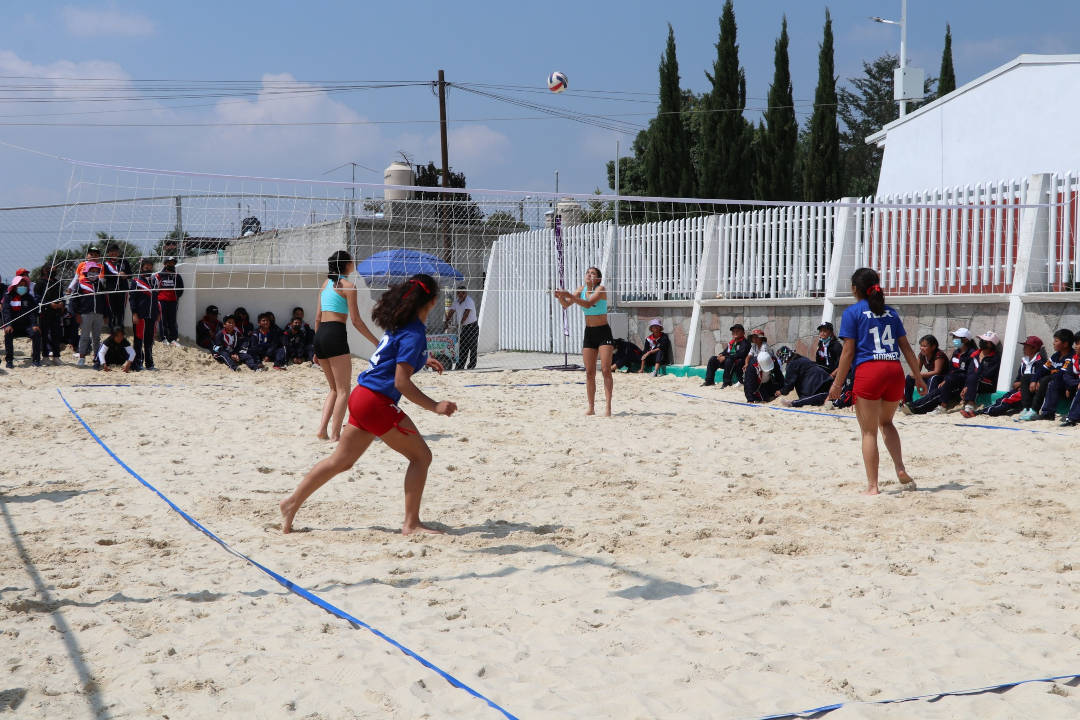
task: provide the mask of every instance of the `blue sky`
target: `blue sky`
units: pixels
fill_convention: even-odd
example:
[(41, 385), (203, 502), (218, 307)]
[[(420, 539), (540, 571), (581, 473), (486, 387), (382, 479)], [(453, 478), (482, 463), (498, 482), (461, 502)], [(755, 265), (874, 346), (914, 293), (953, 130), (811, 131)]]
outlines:
[[(305, 3), (239, 0), (234, 2), (138, 3), (37, 3), (5, 8), (0, 30), (0, 76), (112, 77), (122, 84), (135, 80), (427, 80), (443, 67), (450, 81), (543, 87), (547, 73), (557, 68), (569, 74), (571, 91), (562, 95), (528, 94), (530, 100), (584, 112), (618, 115), (625, 121), (644, 124), (655, 109), (657, 67), (669, 21), (675, 29), (683, 85), (701, 91), (714, 56), (721, 2), (513, 2)], [(212, 122), (405, 121), (379, 125), (177, 128), (0, 127), (0, 140), (87, 160), (202, 171), (316, 178), (335, 165), (354, 160), (379, 171), (402, 150), (418, 161), (438, 159), (438, 125), (408, 121), (437, 119), (437, 103), (426, 86), (280, 98), (141, 100), (136, 103), (19, 103), (0, 93), (0, 122)], [(604, 163), (614, 155), (616, 133), (564, 120), (504, 120), (537, 113), (452, 90), (450, 161), (476, 187), (550, 190), (556, 168), (564, 191), (588, 192), (606, 185)], [(960, 85), (1023, 53), (1080, 52), (1080, 2), (1035, 0), (1022, 4), (993, 0), (910, 1), (909, 48), (911, 63), (937, 75), (946, 21), (952, 24), (957, 78)], [(833, 14), (837, 68), (841, 81), (859, 72), (862, 61), (899, 48), (899, 30), (868, 21), (867, 15), (899, 16), (900, 0), (736, 0), (741, 61), (746, 68), (750, 105), (761, 104), (771, 79), (773, 46), (783, 13), (788, 16), (795, 98), (806, 103), (813, 97), (818, 49), (826, 4)], [(64, 200), (67, 172), (58, 163), (0, 148), (0, 206)], [(642, 93), (609, 102), (575, 93), (600, 90)], [(359, 171), (358, 180), (381, 182), (381, 172)], [(109, 113), (41, 116), (104, 109)], [(348, 168), (324, 177), (348, 179)], [(633, 136), (622, 135), (624, 150)]]

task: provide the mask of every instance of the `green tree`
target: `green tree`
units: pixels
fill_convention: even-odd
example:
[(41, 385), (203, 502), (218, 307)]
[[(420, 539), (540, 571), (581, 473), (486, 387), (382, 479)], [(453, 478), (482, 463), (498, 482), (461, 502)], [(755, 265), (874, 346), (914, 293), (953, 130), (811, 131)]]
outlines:
[(755, 180), (755, 196), (760, 199), (771, 200), (794, 200), (794, 179), (795, 156), (799, 130), (795, 115), (788, 49), (789, 40), (785, 15), (782, 21), (781, 33), (775, 44), (774, 55), (774, 78), (768, 94), (767, 108), (765, 112), (765, 125), (759, 140), (760, 151)]
[[(893, 97), (893, 72), (899, 66), (897, 56), (887, 53), (870, 62), (863, 62), (863, 76), (849, 79), (850, 87), (842, 88), (838, 93), (838, 111), (845, 128), (840, 138), (845, 186), (843, 195), (861, 197), (875, 194), (883, 155), (882, 149), (866, 143), (866, 138), (898, 118), (898, 106)], [(925, 87), (926, 97), (933, 97), (934, 78), (927, 78)], [(911, 107), (919, 107), (920, 102)]]
[[(478, 224), (483, 222), (483, 213), (469, 194), (449, 194), (434, 192), (416, 191), (415, 199), (438, 203), (446, 208), (449, 222), (459, 224)], [(428, 187), (442, 187), (442, 171), (431, 161), (426, 166), (420, 165), (415, 166), (415, 178), (414, 185)], [(448, 176), (448, 188), (466, 188), (465, 173), (455, 172), (449, 167)]]
[(96, 246), (103, 254), (110, 245), (118, 246), (121, 257), (129, 261), (133, 267), (141, 256), (141, 250), (135, 245), (126, 241), (119, 240), (112, 235), (104, 231), (96, 231), (95, 240), (86, 242), (73, 249), (63, 249), (55, 251), (46, 256), (42, 264), (31, 270), (31, 277), (40, 280), (47, 269), (54, 268), (54, 278), (61, 278), (65, 285), (74, 276), (75, 270), (79, 263), (86, 259), (87, 251), (92, 246)]
[(956, 89), (956, 79), (953, 65), (951, 27), (947, 23), (942, 57), (937, 87), (937, 97), (943, 97)]
[(185, 243), (191, 237), (190, 233), (183, 231), (182, 235), (175, 229), (170, 231), (160, 240), (154, 245), (148, 256), (155, 258), (158, 263), (161, 258), (172, 256), (181, 257), (186, 255), (186, 248)]
[(837, 97), (831, 16), (827, 8), (823, 36), (819, 54), (819, 78), (814, 100), (814, 109), (809, 128), (809, 145), (803, 169), (803, 200), (811, 202), (837, 200), (842, 194), (839, 131), (837, 121)]
[(746, 78), (738, 60), (737, 29), (732, 0), (726, 0), (721, 14), (719, 39), (716, 44), (717, 56), (711, 73), (705, 72), (712, 88), (705, 99), (699, 157), (699, 195), (712, 198), (746, 198), (752, 193), (751, 144), (752, 133), (749, 125), (742, 115), (746, 105)]
[(500, 210), (494, 212), (486, 217), (485, 224), (503, 234), (518, 232), (529, 229), (527, 225), (511, 212), (504, 210)]
[(686, 129), (683, 121), (682, 104), (683, 96), (679, 86), (679, 76), (673, 27), (669, 23), (666, 49), (659, 66), (660, 83), (659, 87), (660, 101), (658, 114), (653, 122), (645, 155), (645, 170), (646, 188), (649, 195), (669, 197), (691, 197), (694, 193), (694, 178)]
[[(588, 200), (585, 210), (582, 215), (582, 223), (590, 223), (603, 222), (613, 220), (614, 216), (614, 204), (611, 202), (605, 202), (598, 199)], [(601, 195), (601, 190), (597, 187), (594, 191), (594, 195)]]

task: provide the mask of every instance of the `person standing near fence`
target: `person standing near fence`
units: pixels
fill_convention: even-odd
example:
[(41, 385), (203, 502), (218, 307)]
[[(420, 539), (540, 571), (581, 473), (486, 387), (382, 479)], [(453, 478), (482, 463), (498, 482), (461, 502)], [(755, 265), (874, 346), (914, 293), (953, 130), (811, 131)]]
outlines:
[(105, 327), (105, 318), (109, 310), (101, 284), (103, 269), (100, 249), (91, 245), (87, 251), (87, 258), (77, 266), (75, 275), (69, 287), (74, 296), (71, 302), (72, 310), (80, 329), (77, 366), (85, 366), (87, 354), (91, 357), (95, 368), (100, 367), (97, 355), (101, 334)]
[(477, 352), (479, 329), (474, 301), (468, 294), (464, 286), (458, 286), (456, 300), (446, 312), (446, 321), (447, 327), (455, 323), (458, 327), (458, 353), (457, 370), (474, 369), (477, 362)]
[(596, 364), (600, 361), (604, 384), (606, 403), (606, 416), (610, 416), (613, 389), (612, 359), (614, 351), (614, 339), (607, 318), (607, 309), (608, 297), (606, 289), (601, 283), (602, 277), (601, 271), (595, 267), (590, 267), (586, 272), (583, 285), (572, 294), (564, 289), (558, 289), (553, 293), (564, 310), (573, 304), (581, 306), (585, 316), (585, 325), (582, 354), (586, 373), (587, 415), (595, 415)]
[(858, 302), (844, 310), (839, 334), (844, 343), (839, 365), (827, 399), (832, 400), (839, 398), (849, 369), (855, 367), (853, 391), (857, 416), (861, 431), (862, 452), (868, 485), (865, 495), (879, 494), (877, 436), (880, 431), (893, 462), (897, 478), (906, 489), (915, 489), (915, 485), (905, 468), (899, 434), (893, 423), (893, 417), (904, 395), (905, 376), (900, 364), (901, 356), (906, 360), (919, 392), (926, 393), (926, 384), (921, 375), (918, 360), (907, 339), (903, 324), (896, 310), (886, 305), (878, 273), (871, 268), (860, 268), (851, 276), (852, 293)]
[(182, 278), (176, 271), (177, 257), (167, 257), (164, 262), (162, 270), (154, 275), (154, 287), (158, 299), (163, 344), (179, 346), (177, 318), (178, 303), (184, 292), (184, 283)]
[(120, 256), (120, 248), (116, 245), (110, 245), (105, 248), (104, 271), (102, 280), (105, 292), (108, 309), (107, 323), (110, 328), (123, 325), (129, 283), (128, 279), (131, 275), (131, 267), (127, 260)]

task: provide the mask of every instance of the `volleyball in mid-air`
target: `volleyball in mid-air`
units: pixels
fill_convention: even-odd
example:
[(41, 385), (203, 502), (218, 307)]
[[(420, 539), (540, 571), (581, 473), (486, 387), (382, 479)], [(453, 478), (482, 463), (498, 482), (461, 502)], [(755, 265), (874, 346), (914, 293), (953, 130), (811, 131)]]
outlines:
[(549, 75), (547, 84), (550, 91), (556, 93), (560, 93), (566, 90), (568, 85), (568, 80), (566, 74), (560, 71), (554, 71)]

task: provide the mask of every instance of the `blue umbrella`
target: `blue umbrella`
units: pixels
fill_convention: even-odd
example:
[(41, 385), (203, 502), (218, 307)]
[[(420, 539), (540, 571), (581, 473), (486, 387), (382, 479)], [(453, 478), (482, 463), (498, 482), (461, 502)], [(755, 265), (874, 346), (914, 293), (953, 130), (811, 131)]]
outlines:
[(449, 264), (437, 257), (423, 252), (405, 249), (378, 252), (356, 264), (357, 274), (368, 279), (385, 277), (406, 278), (419, 273), (423, 273), (442, 279), (451, 279), (457, 283), (464, 282), (464, 276)]

